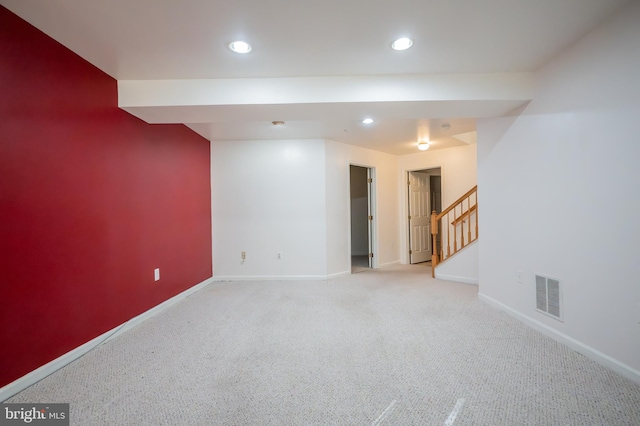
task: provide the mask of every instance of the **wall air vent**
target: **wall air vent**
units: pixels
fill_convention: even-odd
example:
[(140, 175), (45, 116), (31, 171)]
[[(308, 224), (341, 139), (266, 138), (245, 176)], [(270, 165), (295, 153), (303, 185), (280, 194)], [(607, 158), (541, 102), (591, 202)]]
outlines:
[(536, 275), (536, 309), (541, 312), (561, 321), (563, 320), (562, 303), (562, 295), (559, 280), (539, 275)]

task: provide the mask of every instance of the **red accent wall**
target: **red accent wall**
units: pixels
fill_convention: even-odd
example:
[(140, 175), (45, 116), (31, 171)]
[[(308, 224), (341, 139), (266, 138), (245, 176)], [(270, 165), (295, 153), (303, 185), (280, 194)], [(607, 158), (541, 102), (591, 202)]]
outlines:
[[(117, 108), (117, 85), (116, 81), (0, 5), (0, 387), (16, 379), (156, 305), (212, 276), (211, 241), (210, 142), (181, 125), (150, 125)], [(161, 269), (161, 280), (154, 283), (153, 268)]]

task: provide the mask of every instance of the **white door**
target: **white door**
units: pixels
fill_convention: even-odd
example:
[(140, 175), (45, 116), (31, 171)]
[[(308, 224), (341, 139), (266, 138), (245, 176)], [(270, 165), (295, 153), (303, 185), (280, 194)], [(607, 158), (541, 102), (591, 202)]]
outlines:
[(430, 177), (428, 173), (414, 172), (409, 172), (409, 228), (410, 250), (410, 264), (424, 262), (431, 259), (431, 255), (430, 210)]

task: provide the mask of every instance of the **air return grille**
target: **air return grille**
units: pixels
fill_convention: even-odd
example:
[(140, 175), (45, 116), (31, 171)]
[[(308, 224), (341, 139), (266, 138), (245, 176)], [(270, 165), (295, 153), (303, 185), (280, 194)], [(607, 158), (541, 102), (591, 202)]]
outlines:
[(536, 309), (559, 320), (562, 320), (562, 313), (561, 306), (562, 300), (561, 296), (560, 283), (558, 280), (538, 275), (536, 275)]

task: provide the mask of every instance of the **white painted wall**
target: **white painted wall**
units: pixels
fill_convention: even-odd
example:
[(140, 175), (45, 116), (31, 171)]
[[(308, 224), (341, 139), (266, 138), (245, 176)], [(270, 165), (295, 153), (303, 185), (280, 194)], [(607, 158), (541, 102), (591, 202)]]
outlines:
[[(258, 141), (215, 141), (211, 143), (212, 211), (214, 279), (261, 279), (320, 278), (350, 273), (350, 219), (349, 164), (375, 168), (375, 195), (372, 199), (376, 216), (374, 235), (374, 266), (381, 267), (398, 262), (398, 216), (397, 169), (395, 156), (332, 141), (318, 140), (262, 140)], [(246, 251), (247, 259), (243, 264), (240, 259), (240, 251)], [(283, 260), (276, 259), (278, 251), (283, 252)]]
[[(258, 141), (216, 141), (211, 143), (212, 215), (213, 241), (213, 266), (215, 279), (233, 278), (324, 277), (327, 272), (325, 145), (323, 140), (262, 140)], [(247, 260), (242, 264), (240, 258), (240, 251), (247, 251)], [(282, 260), (277, 260), (279, 250), (283, 255)]]
[(327, 268), (329, 276), (350, 272), (350, 236), (349, 227), (350, 223), (349, 168), (350, 164), (374, 168), (374, 187), (375, 195), (372, 199), (375, 219), (375, 225), (373, 242), (374, 250), (374, 267), (382, 267), (398, 262), (399, 248), (398, 222), (399, 218), (399, 201), (397, 185), (397, 165), (395, 156), (333, 141), (326, 140), (326, 148), (327, 232)]
[(397, 181), (401, 207), (400, 212), (399, 232), (401, 251), (401, 263), (409, 263), (408, 222), (408, 205), (407, 172), (412, 171), (440, 167), (442, 180), (442, 202), (443, 210), (474, 186), (477, 182), (477, 169), (476, 144), (452, 148), (421, 152), (414, 154), (397, 157), (398, 171)]
[[(537, 73), (537, 89), (529, 106), (518, 117), (480, 120), (478, 124), (478, 180), (480, 208), (479, 275), (481, 297), (533, 326), (635, 380), (640, 382), (640, 263), (638, 259), (640, 196), (640, 143), (637, 136), (640, 119), (640, 3), (631, 1), (625, 10), (556, 58)], [(559, 322), (535, 311), (535, 273), (558, 278), (563, 288), (564, 322)], [(523, 283), (517, 283), (517, 271), (522, 271)]]
[(436, 278), (444, 280), (468, 283), (469, 284), (478, 284), (478, 240), (476, 240), (442, 263), (437, 266), (435, 274)]

